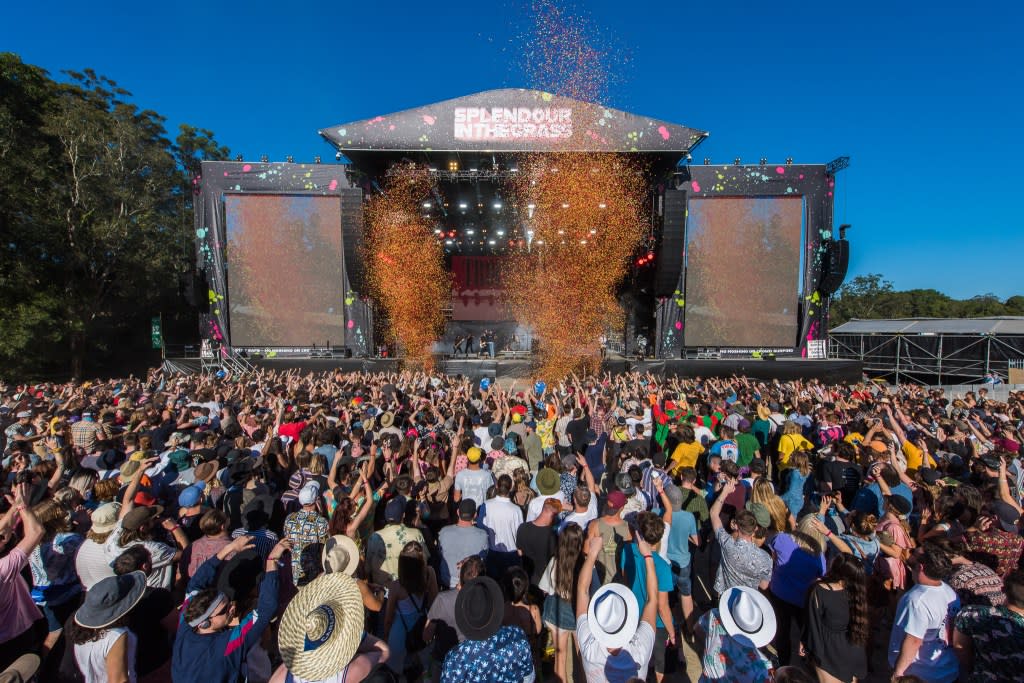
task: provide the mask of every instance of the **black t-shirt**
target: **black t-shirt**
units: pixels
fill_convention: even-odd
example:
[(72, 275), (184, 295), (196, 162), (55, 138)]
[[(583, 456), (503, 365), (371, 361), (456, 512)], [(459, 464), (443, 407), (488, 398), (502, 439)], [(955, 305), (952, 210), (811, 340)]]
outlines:
[(539, 526), (531, 522), (522, 524), (517, 531), (516, 540), (516, 547), (522, 554), (523, 565), (528, 574), (532, 585), (538, 585), (541, 577), (555, 551), (557, 543), (557, 538), (554, 526)]
[(173, 637), (160, 623), (176, 606), (169, 589), (147, 587), (143, 596), (130, 613), (129, 628), (137, 636), (136, 661), (135, 665), (136, 671), (140, 676), (147, 674), (161, 667), (171, 657)]
[(832, 491), (840, 492), (843, 504), (846, 508), (851, 505), (853, 498), (863, 482), (863, 469), (858, 464), (846, 461), (836, 460), (830, 460), (822, 463), (820, 467), (820, 474), (818, 478), (820, 482), (830, 482)]
[(581, 418), (572, 420), (566, 425), (566, 433), (569, 437), (574, 451), (583, 452), (587, 445), (585, 441), (586, 433), (590, 427), (590, 419), (585, 416)]
[(150, 437), (152, 441), (152, 447), (157, 452), (161, 452), (165, 449), (166, 443), (170, 436), (176, 429), (176, 423), (172, 420), (167, 420), (160, 425), (151, 429), (146, 432)]

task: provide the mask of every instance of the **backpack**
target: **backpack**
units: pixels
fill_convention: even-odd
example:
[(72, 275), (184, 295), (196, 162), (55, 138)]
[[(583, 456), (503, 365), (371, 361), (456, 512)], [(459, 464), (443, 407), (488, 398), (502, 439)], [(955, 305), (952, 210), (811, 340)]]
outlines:
[(416, 653), (422, 651), (426, 646), (426, 642), (424, 639), (424, 631), (427, 619), (424, 608), (425, 597), (418, 605), (414, 596), (410, 595), (409, 598), (416, 609), (417, 617), (411, 628), (403, 615), (399, 611), (399, 616), (406, 630), (405, 639), (405, 645), (407, 653)]

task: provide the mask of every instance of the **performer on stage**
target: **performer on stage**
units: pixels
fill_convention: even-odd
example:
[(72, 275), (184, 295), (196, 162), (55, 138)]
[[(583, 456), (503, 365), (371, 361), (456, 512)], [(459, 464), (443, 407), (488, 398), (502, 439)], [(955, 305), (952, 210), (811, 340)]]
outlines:
[(465, 340), (465, 337), (460, 334), (456, 339), (453, 345), (453, 356), (458, 356), (462, 352), (462, 348)]

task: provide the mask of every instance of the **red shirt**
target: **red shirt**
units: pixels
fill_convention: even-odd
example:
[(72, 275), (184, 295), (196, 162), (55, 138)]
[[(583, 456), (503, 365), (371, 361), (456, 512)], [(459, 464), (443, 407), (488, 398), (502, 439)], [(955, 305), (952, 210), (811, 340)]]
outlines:
[(307, 424), (304, 420), (299, 422), (282, 423), (278, 429), (278, 436), (289, 436), (293, 441), (297, 441), (300, 434)]

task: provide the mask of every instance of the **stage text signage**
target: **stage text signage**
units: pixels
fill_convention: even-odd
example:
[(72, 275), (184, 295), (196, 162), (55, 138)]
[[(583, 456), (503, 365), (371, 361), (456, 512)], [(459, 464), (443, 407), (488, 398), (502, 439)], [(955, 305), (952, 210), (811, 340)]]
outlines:
[(572, 138), (572, 109), (564, 107), (514, 107), (510, 108), (498, 107), (459, 107), (454, 109), (454, 139), (469, 141), (502, 140), (534, 140), (538, 139), (561, 140)]

